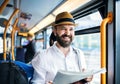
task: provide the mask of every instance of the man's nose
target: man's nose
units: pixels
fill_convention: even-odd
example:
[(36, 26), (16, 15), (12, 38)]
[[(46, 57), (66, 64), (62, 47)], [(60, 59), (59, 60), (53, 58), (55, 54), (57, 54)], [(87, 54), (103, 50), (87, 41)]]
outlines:
[(70, 33), (71, 33), (69, 29), (67, 29), (65, 33), (68, 35), (70, 35)]

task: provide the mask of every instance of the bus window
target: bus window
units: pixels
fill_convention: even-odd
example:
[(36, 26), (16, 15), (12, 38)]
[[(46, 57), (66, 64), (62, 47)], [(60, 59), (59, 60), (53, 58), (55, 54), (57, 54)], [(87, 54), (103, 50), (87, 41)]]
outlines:
[[(91, 33), (88, 32), (91, 31), (93, 31), (94, 26), (95, 27), (99, 27), (102, 21), (102, 18), (99, 12), (97, 12), (99, 11), (95, 12), (84, 17), (80, 18), (76, 20), (75, 20), (78, 25), (75, 30), (76, 32), (79, 31), (79, 33), (76, 36), (75, 34), (75, 38), (72, 44), (74, 46), (82, 50), (84, 53), (86, 60), (87, 65), (87, 69), (91, 69), (89, 70), (99, 68), (101, 67), (100, 56), (101, 56), (100, 53), (101, 55), (100, 50), (100, 34), (98, 30), (93, 32), (89, 32)], [(100, 76), (99, 74), (95, 74), (93, 79), (92, 84), (100, 84)], [(84, 30), (84, 32), (80, 32), (81, 30)], [(88, 31), (87, 28), (88, 29), (90, 30)], [(83, 33), (85, 34), (82, 34)]]
[(21, 46), (23, 46), (28, 44), (28, 40), (26, 38), (22, 38), (21, 41)]
[(49, 42), (50, 40), (50, 36), (52, 32), (52, 27), (50, 26), (47, 30), (47, 48), (51, 47), (50, 46)]
[(82, 18), (75, 20), (75, 22), (79, 25), (77, 26), (75, 31), (84, 29), (91, 28), (96, 26), (100, 26), (101, 22), (102, 22), (102, 18), (99, 12), (97, 12), (99, 11), (95, 12)]
[[(83, 51), (85, 56), (87, 65), (87, 69), (91, 69), (89, 70), (93, 69), (100, 68), (100, 63), (101, 65), (100, 60), (100, 33), (95, 33), (93, 34), (79, 35), (75, 36), (75, 38), (73, 44), (76, 48), (77, 47)], [(98, 74), (94, 75), (94, 76), (93, 80), (91, 84), (100, 84), (100, 76), (101, 75)]]
[(36, 42), (35, 44), (36, 48), (35, 48), (37, 52), (43, 50), (43, 45), (44, 45), (43, 41), (44, 43), (43, 33), (42, 32), (38, 34), (37, 34), (35, 38)]

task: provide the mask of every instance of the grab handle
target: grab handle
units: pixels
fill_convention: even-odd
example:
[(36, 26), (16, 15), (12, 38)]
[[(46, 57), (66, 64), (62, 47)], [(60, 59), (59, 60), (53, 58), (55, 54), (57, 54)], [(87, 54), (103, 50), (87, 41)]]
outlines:
[[(100, 27), (101, 39), (101, 68), (106, 68), (106, 29), (107, 23), (112, 23), (112, 21), (113, 17), (112, 12), (109, 12), (107, 16), (107, 18), (103, 19), (103, 20)], [(101, 84), (106, 84), (106, 73), (102, 74), (101, 75)]]

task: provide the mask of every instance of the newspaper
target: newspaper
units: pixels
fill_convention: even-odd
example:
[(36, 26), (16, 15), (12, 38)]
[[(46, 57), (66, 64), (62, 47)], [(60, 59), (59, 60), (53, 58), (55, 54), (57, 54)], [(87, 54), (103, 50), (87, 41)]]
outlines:
[(104, 68), (100, 68), (102, 69), (94, 70), (89, 70), (82, 72), (77, 72), (63, 71), (58, 71), (53, 81), (53, 84), (68, 84), (73, 83), (86, 78), (95, 74), (99, 74), (107, 72), (106, 71), (106, 69)]

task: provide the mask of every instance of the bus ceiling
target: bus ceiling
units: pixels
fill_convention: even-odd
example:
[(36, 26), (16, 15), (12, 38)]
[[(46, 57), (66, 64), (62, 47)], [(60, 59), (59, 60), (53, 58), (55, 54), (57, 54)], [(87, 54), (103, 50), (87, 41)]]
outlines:
[[(19, 27), (21, 32), (30, 32), (35, 33), (50, 25), (54, 22), (55, 16), (59, 13), (63, 11), (66, 11), (71, 12), (80, 7), (88, 2), (93, 1), (91, 0), (34, 0), (36, 1), (32, 0), (0, 0), (0, 8), (2, 8), (1, 15), (0, 13), (0, 18), (4, 18), (8, 20), (12, 14), (12, 13), (17, 7), (20, 10), (16, 17), (12, 18), (15, 20), (14, 18), (19, 18), (18, 24), (18, 28)], [(6, 3), (4, 2), (7, 1)]]

